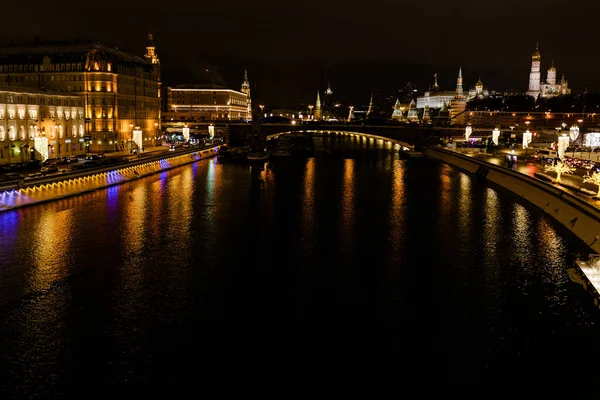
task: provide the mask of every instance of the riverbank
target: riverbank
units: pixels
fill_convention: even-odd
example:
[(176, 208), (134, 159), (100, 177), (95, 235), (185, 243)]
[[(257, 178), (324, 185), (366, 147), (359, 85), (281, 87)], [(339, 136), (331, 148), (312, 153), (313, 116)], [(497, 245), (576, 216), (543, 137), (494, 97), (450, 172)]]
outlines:
[(118, 166), (111, 165), (101, 168), (62, 175), (54, 175), (41, 180), (0, 192), (0, 212), (60, 199), (117, 185), (204, 159), (216, 156), (221, 145), (180, 151), (175, 154), (168, 156), (161, 152), (154, 156), (150, 156)]

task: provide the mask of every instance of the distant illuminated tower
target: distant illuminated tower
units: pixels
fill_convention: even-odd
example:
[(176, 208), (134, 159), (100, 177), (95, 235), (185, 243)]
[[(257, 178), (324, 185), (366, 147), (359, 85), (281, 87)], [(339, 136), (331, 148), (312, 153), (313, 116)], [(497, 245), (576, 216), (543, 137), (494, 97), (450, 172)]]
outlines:
[(547, 83), (553, 85), (557, 84), (556, 83), (556, 69), (554, 66), (554, 62), (553, 60), (551, 66), (548, 70), (547, 73)]
[(456, 98), (460, 98), (464, 97), (463, 90), (463, 84), (462, 71), (462, 67), (459, 67), (459, 70), (457, 79), (456, 92), (455, 96)]
[(333, 110), (332, 104), (333, 106), (332, 96), (333, 92), (330, 86), (330, 84), (328, 81), (328, 86), (325, 92), (325, 96), (323, 104), (323, 109), (324, 113), (329, 112), (331, 113)]
[(241, 90), (241, 92), (245, 93), (247, 96), (247, 118), (248, 120), (252, 119), (252, 104), (251, 99), (250, 86), (247, 73), (247, 71), (245, 68), (244, 73), (244, 79), (242, 83)]
[(540, 93), (541, 74), (540, 71), (541, 56), (539, 52), (539, 47), (536, 43), (536, 50), (532, 56), (532, 65), (529, 80), (529, 89), (527, 94), (536, 98), (537, 98)]
[(431, 121), (430, 115), (429, 106), (427, 102), (424, 106), (422, 118), (422, 122), (425, 123), (427, 123)]
[(367, 117), (371, 117), (373, 112), (373, 94), (371, 94), (371, 96), (369, 106), (367, 112)]
[(328, 87), (325, 93), (327, 96), (331, 96), (333, 93), (333, 92), (330, 86), (330, 83), (328, 83)]
[(397, 98), (396, 102), (393, 108), (393, 112), (391, 118), (395, 120), (400, 120), (400, 121), (404, 119), (403, 111), (403, 107), (402, 107), (399, 99)]
[[(158, 97), (162, 98), (163, 94), (162, 93), (161, 72), (160, 63), (153, 40), (153, 35), (150, 27), (148, 27), (147, 44), (146, 49), (146, 53), (144, 56), (145, 59), (152, 64), (152, 70), (151, 74), (152, 78), (159, 82), (158, 91)], [(160, 110), (159, 112), (158, 119), (160, 124)], [(160, 125), (156, 125), (158, 130)]]
[(322, 118), (322, 114), (320, 97), (320, 93), (321, 92), (317, 91), (317, 97), (314, 110), (314, 114), (313, 119), (316, 120), (321, 120)]
[(432, 88), (432, 90), (438, 90), (439, 88), (437, 77), (437, 73), (435, 73), (434, 76), (434, 84)]
[(354, 111), (354, 106), (350, 106), (349, 111), (348, 120), (346, 121), (351, 122), (354, 118), (354, 114), (353, 109)]
[(407, 118), (409, 122), (418, 122), (418, 109), (417, 111), (415, 100), (414, 102), (414, 99), (410, 102), (408, 111)]
[(153, 40), (153, 35), (149, 28), (148, 35), (148, 40), (147, 42), (145, 58), (152, 64), (160, 64), (160, 63), (155, 47)]
[(481, 96), (483, 93), (483, 84), (481, 80), (481, 78), (479, 78), (478, 81), (475, 86), (475, 90), (476, 96)]

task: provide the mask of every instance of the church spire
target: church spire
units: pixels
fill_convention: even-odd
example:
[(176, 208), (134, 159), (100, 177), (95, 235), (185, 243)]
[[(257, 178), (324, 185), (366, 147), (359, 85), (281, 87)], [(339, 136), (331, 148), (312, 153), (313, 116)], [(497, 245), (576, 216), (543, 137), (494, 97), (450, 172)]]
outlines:
[(369, 106), (367, 112), (367, 117), (370, 117), (372, 115), (373, 111), (373, 92), (371, 95)]

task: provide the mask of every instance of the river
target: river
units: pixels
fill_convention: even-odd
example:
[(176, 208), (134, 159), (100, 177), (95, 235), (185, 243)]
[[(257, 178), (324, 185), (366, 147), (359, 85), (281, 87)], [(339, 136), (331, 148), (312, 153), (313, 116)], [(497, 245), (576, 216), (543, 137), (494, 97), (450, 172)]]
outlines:
[(160, 389), (193, 387), (208, 376), (271, 378), (301, 374), (342, 374), (364, 378), (387, 374), (408, 382), (526, 384), (534, 387), (546, 383), (573, 385), (596, 376), (591, 361), (598, 352), (600, 314), (589, 295), (568, 279), (566, 268), (589, 251), (580, 241), (541, 212), (509, 193), (491, 187), (453, 168), (428, 159), (401, 160), (389, 145), (355, 137), (315, 138), (315, 157), (274, 159), (271, 164), (223, 164), (212, 158), (114, 187), (50, 203), (0, 213), (0, 392), (10, 397), (59, 397), (85, 393), (104, 394), (127, 393), (150, 394)]

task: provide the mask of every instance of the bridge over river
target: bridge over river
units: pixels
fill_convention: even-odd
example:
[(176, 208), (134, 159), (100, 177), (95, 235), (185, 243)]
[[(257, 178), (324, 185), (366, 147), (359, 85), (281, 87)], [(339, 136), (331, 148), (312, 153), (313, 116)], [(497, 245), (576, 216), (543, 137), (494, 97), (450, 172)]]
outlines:
[[(344, 132), (366, 134), (376, 137), (382, 137), (418, 150), (421, 149), (428, 144), (428, 138), (438, 136), (449, 135), (443, 129), (437, 128), (413, 126), (408, 127), (404, 126), (380, 126), (358, 125), (341, 124), (337, 125), (325, 124), (263, 124), (261, 127), (261, 133), (270, 138), (282, 133), (303, 132)], [(244, 145), (246, 139), (252, 132), (252, 124), (230, 124), (228, 127), (228, 143), (232, 146), (240, 146)], [(454, 131), (453, 135), (458, 134)]]

